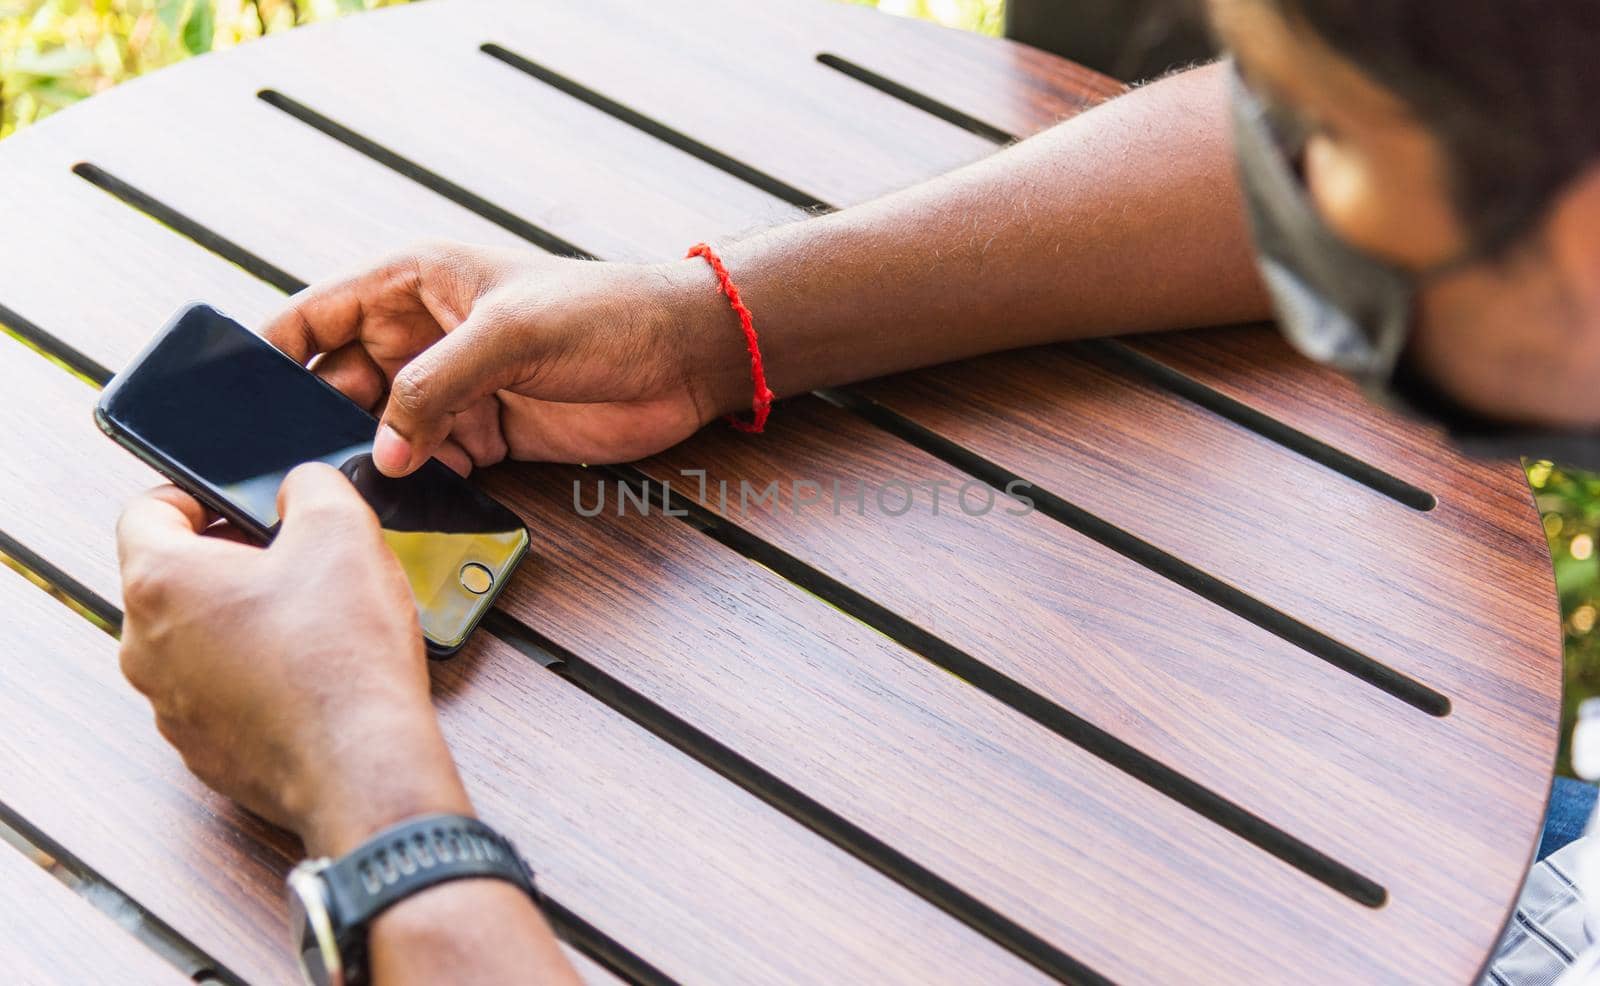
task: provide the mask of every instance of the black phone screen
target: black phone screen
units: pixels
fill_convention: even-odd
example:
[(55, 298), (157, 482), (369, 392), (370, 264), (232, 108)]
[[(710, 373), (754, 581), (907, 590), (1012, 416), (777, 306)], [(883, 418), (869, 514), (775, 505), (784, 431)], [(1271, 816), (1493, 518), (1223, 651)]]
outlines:
[(529, 535), (518, 517), (434, 459), (401, 480), (385, 477), (374, 466), (370, 453), (376, 422), (372, 416), (247, 329), (210, 307), (197, 305), (184, 310), (140, 357), (109, 384), (96, 410), (103, 427), (185, 487), (258, 536), (270, 539), (279, 522), (275, 501), (281, 480), (297, 465), (319, 460), (343, 471), (378, 514), (386, 538), (406, 570), (432, 650), (449, 652), (460, 645), (526, 550)]

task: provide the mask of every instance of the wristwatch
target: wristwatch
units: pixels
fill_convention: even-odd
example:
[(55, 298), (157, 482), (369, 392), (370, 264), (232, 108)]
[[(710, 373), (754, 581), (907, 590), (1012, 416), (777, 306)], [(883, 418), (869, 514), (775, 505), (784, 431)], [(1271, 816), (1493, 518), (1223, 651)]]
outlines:
[(288, 876), (291, 925), (303, 974), (309, 986), (361, 986), (368, 982), (367, 936), (370, 923), (386, 909), (413, 894), (446, 881), (471, 878), (501, 879), (516, 885), (538, 903), (533, 874), (508, 840), (474, 818), (438, 813), (417, 817), (382, 831), (339, 860), (309, 859), (296, 866)]

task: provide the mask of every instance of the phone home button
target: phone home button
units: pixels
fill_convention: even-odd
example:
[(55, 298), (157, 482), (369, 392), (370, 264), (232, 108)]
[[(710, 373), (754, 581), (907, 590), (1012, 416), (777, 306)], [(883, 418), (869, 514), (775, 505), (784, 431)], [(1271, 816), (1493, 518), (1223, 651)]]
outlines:
[(493, 586), (493, 573), (485, 566), (475, 562), (469, 562), (462, 567), (459, 574), (461, 585), (470, 592), (480, 595), (485, 593)]

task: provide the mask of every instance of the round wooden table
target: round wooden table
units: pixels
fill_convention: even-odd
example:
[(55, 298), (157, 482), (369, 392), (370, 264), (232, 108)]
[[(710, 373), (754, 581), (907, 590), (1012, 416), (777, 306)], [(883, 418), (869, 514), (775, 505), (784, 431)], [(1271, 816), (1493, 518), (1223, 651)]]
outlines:
[[(1006, 354), (783, 403), (758, 439), (715, 427), (661, 457), (619, 470), (510, 465), (484, 479), (536, 531), (537, 550), (470, 651), (434, 669), (439, 711), (481, 814), (514, 836), (539, 873), (555, 923), (594, 979), (652, 983), (1469, 982), (1495, 944), (1534, 848), (1556, 749), (1561, 647), (1550, 562), (1520, 468), (1463, 462), (1426, 431), (1366, 406), (1347, 383), (1296, 358), (1266, 329), (1228, 329)], [(983, 156), (1115, 93), (1109, 80), (1027, 48), (820, 2), (434, 2), (313, 27), (178, 66), (104, 94), (0, 144), (0, 319), (94, 381), (110, 375), (182, 301), (200, 297), (257, 324), (298, 287), (427, 236), (619, 259), (654, 259), (879, 195)], [(291, 982), (280, 882), (299, 847), (204, 790), (156, 736), (145, 703), (118, 679), (113, 639), (1, 569), (0, 756), (4, 815), (83, 878), (131, 897), (151, 933), (226, 978)], [(0, 547), (112, 621), (119, 601), (111, 529), (119, 504), (153, 477), (93, 430), (93, 387), (0, 336)], [(671, 481), (673, 513), (579, 515), (573, 490)], [(812, 505), (805, 481), (869, 484), (868, 507)], [(1019, 479), (1029, 483), (1030, 511), (954, 509)]]

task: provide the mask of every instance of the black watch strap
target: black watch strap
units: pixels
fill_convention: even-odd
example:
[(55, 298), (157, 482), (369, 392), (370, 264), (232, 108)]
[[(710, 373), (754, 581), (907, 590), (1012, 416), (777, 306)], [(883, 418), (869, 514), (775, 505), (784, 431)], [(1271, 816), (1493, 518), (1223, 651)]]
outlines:
[(446, 881), (474, 878), (502, 879), (516, 885), (536, 901), (538, 897), (530, 871), (510, 842), (477, 819), (456, 815), (442, 814), (417, 817), (382, 831), (321, 872), (328, 897), (330, 916), (341, 940), (350, 932), (360, 929), (360, 943), (364, 946), (366, 925), (387, 908), (424, 889)]

